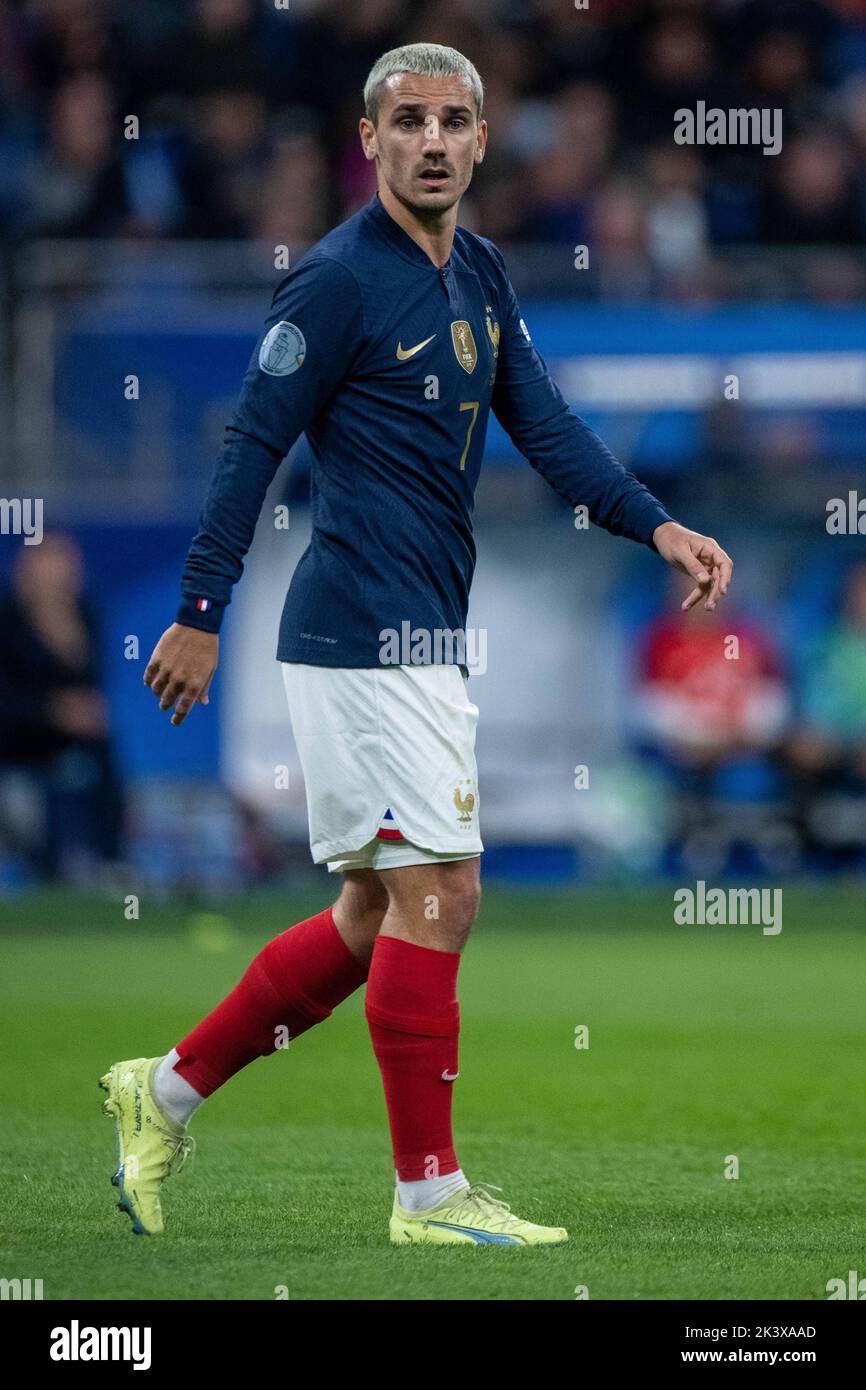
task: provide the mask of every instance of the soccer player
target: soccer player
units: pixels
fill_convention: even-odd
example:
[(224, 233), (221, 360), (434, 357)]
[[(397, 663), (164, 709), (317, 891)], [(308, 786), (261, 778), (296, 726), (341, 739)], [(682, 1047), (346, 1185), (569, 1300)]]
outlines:
[[(143, 679), (177, 726), (207, 697), (218, 659), (218, 631), (275, 470), (303, 431), (312, 448), (312, 538), (294, 573), (283, 610), (278, 651), (307, 794), (312, 858), (343, 877), (334, 905), (271, 940), (225, 999), (165, 1056), (117, 1062), (101, 1080), (117, 1125), (120, 1165), (113, 1179), (137, 1233), (163, 1231), (160, 1186), (190, 1152), (187, 1124), (199, 1104), (245, 1065), (312, 1028), (366, 981), (366, 1017), (384, 1085), (397, 1179), (389, 1235), (394, 1243), (550, 1245), (567, 1240), (565, 1229), (531, 1224), (462, 1174), (452, 1136), (451, 1101), (458, 1070), (457, 966), (478, 907), (481, 842), (474, 747), (478, 710), (469, 699), (462, 644), (447, 641), (464, 632), (475, 557), (471, 514), (491, 408), (535, 470), (572, 506), (584, 505), (595, 524), (649, 546), (695, 581), (683, 606), (713, 609), (728, 587), (732, 563), (715, 541), (679, 526), (568, 407), (531, 341), (498, 249), (457, 226), (459, 203), (488, 144), (481, 79), (469, 60), (451, 48), (416, 43), (384, 54), (369, 73), (360, 136), (365, 157), (376, 164), (378, 193), (368, 205), (313, 246), (277, 288), (264, 333), (252, 357), (183, 574), (178, 618), (157, 643)], [(398, 640), (406, 632), (425, 635), (426, 665)]]

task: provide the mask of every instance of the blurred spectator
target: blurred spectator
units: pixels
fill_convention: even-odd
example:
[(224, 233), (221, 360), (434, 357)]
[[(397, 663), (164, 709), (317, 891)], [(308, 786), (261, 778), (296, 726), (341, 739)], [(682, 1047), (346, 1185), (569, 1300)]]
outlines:
[(263, 8), (253, 0), (195, 0), (188, 20), (160, 54), (152, 81), (162, 90), (180, 92), (186, 95), (198, 95), (234, 88), (264, 91), (267, 85), (268, 67), (259, 20)]
[(806, 654), (799, 670), (799, 716), (795, 729), (785, 744), (785, 759), (791, 780), (791, 791), (802, 832), (813, 853), (830, 857), (834, 865), (861, 857), (866, 849), (866, 561), (851, 569), (845, 583), (840, 612)]
[(98, 671), (95, 627), (91, 609), (84, 598), (81, 556), (75, 544), (63, 535), (46, 535), (39, 546), (22, 545), (18, 554), (11, 591), (0, 603), (0, 647), (5, 655), (0, 670), (0, 805), (3, 809), (2, 835), (9, 847), (22, 853), (36, 874), (49, 879), (92, 875), (100, 865), (117, 861), (121, 847), (123, 800), (115, 765)]
[[(253, 235), (272, 245), (285, 243), (293, 249), (307, 246), (328, 231), (327, 220), (329, 209), (327, 160), (314, 132), (301, 133), (286, 135), (279, 143), (254, 199), (255, 215), (250, 230)], [(361, 201), (367, 201), (375, 189), (370, 188)]]
[(62, 79), (50, 107), (48, 146), (28, 171), (29, 233), (40, 236), (96, 236), (120, 234), (128, 208), (121, 160), (117, 150), (117, 118), (111, 86), (105, 76), (94, 70)]
[(840, 616), (832, 623), (807, 664), (804, 675), (802, 709), (803, 727), (797, 741), (803, 760), (813, 765), (844, 766), (866, 781), (866, 563), (860, 563), (847, 576)]
[(788, 743), (788, 753), (793, 765), (809, 775), (854, 783), (866, 789), (866, 565), (865, 561), (850, 571), (846, 581), (840, 613), (804, 659), (800, 673), (800, 716), (797, 729)]
[(658, 144), (650, 153), (648, 163), (649, 194), (648, 198), (647, 229), (648, 250), (653, 263), (661, 269), (675, 273), (701, 265), (706, 257), (708, 225), (703, 198), (704, 171), (694, 151), (665, 143)]
[(827, 132), (800, 135), (785, 144), (772, 177), (767, 181), (762, 222), (762, 238), (774, 244), (827, 242), (841, 244), (859, 243), (863, 233), (862, 215), (857, 196), (851, 151), (841, 139)]
[(645, 737), (675, 766), (708, 772), (744, 754), (764, 753), (779, 741), (788, 715), (789, 700), (779, 656), (769, 635), (729, 613), (708, 612), (698, 605), (687, 612), (663, 618), (653, 625), (646, 637), (640, 679), (639, 705)]
[(65, 82), (83, 73), (100, 71), (117, 86), (121, 83), (128, 59), (113, 15), (110, 0), (41, 0), (40, 4), (23, 5), (24, 21), (21, 32), (28, 51), (30, 79), (41, 100), (55, 92)]
[[(708, 612), (698, 607), (657, 621), (646, 634), (638, 680), (636, 710), (643, 751), (665, 775), (669, 785), (671, 820), (669, 851), (680, 864), (716, 872), (729, 871), (743, 854), (762, 871), (793, 867), (800, 857), (800, 841), (783, 800), (783, 777), (777, 765), (777, 752), (789, 718), (789, 694), (778, 651), (769, 633), (731, 613)], [(682, 580), (675, 580), (670, 586), (681, 599)]]
[(698, 100), (705, 100), (708, 106), (728, 106), (727, 92), (722, 89), (716, 74), (712, 41), (705, 19), (699, 13), (676, 10), (656, 18), (642, 35), (638, 48), (639, 55), (628, 119), (631, 137), (635, 141), (670, 136), (673, 113), (680, 107), (694, 108)]
[(257, 91), (247, 88), (209, 90), (196, 101), (193, 125), (196, 136), (185, 159), (181, 182), (187, 205), (185, 229), (190, 235), (206, 239), (216, 237), (242, 237), (250, 233), (249, 221), (252, 210), (257, 207), (268, 162), (264, 101)]

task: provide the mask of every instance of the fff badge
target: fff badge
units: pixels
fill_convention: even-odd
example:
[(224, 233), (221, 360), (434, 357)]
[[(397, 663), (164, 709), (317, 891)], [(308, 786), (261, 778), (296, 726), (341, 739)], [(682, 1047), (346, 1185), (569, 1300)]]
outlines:
[(467, 373), (471, 374), (474, 370), (478, 359), (478, 353), (471, 326), (468, 321), (456, 321), (451, 324), (451, 336), (457, 360)]

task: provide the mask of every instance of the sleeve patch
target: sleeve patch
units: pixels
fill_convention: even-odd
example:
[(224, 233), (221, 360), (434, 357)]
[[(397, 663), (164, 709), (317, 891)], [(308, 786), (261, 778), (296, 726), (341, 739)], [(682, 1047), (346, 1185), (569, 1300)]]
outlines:
[(282, 320), (271, 328), (262, 341), (258, 358), (260, 369), (268, 375), (277, 376), (287, 376), (298, 370), (303, 364), (306, 354), (306, 341), (301, 331), (296, 325)]

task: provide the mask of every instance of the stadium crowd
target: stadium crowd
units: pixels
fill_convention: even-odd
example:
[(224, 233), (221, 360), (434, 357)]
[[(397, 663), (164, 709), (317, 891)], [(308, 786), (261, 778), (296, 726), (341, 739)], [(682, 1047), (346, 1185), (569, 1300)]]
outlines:
[[(11, 242), (32, 237), (259, 238), (296, 246), (310, 243), (372, 196), (374, 174), (357, 149), (356, 127), (364, 78), (375, 56), (399, 43), (422, 39), (452, 43), (475, 58), (487, 84), (486, 111), (496, 136), (465, 208), (465, 221), (498, 241), (590, 243), (613, 257), (643, 252), (663, 264), (697, 261), (714, 245), (859, 245), (866, 231), (866, 10), (860, 0), (612, 0), (582, 9), (562, 0), (364, 0), (155, 0), (2, 0), (0, 10), (0, 237)], [(714, 107), (765, 107), (783, 110), (784, 145), (777, 157), (753, 147), (698, 148), (673, 143), (673, 112), (701, 100)], [(130, 115), (138, 119), (136, 138), (127, 138)]]

